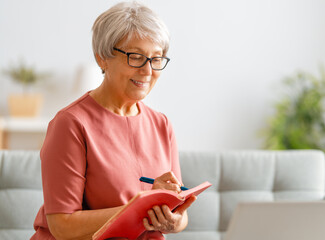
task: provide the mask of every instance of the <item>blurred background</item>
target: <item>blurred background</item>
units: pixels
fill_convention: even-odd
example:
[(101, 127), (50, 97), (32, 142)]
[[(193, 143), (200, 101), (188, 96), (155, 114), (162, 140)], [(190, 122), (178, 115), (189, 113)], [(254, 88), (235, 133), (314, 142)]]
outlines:
[[(288, 85), (284, 87), (283, 80), (290, 78), (309, 79), (322, 81), (323, 77), (321, 69), (325, 62), (325, 0), (204, 0), (198, 1), (180, 0), (148, 1), (142, 1), (159, 14), (170, 30), (171, 38), (169, 56), (172, 60), (162, 74), (157, 84), (145, 101), (151, 107), (166, 114), (173, 124), (180, 150), (205, 150), (260, 149), (265, 147), (270, 135), (270, 119), (276, 117), (278, 112), (277, 103), (291, 96), (287, 91)], [(80, 96), (98, 85), (101, 77), (100, 70), (96, 66), (91, 47), (92, 25), (99, 14), (118, 2), (105, 0), (58, 0), (54, 1), (34, 0), (0, 0), (0, 99), (1, 133), (0, 142), (3, 148), (20, 149), (38, 149), (42, 144), (48, 121), (53, 118), (56, 112)], [(40, 109), (32, 118), (23, 113), (12, 113), (8, 106), (12, 95), (33, 94), (42, 96)], [(24, 75), (37, 72), (40, 80), (27, 87), (13, 79), (9, 72), (25, 65)], [(313, 89), (321, 89), (322, 84), (317, 83)], [(317, 95), (320, 101), (316, 104), (322, 103), (322, 95)], [(322, 105), (317, 115), (322, 114)], [(301, 72), (309, 74), (301, 76)], [(282, 148), (277, 146), (270, 144), (275, 148)], [(281, 131), (287, 128), (283, 125)]]

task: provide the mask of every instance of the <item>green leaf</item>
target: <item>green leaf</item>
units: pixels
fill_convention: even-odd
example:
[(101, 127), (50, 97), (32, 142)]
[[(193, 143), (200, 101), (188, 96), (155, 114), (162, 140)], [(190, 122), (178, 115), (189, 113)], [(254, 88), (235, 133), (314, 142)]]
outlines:
[(268, 127), (263, 131), (266, 139), (265, 148), (270, 149), (318, 149), (325, 150), (325, 127), (324, 118), (325, 114), (324, 110), (325, 84), (325, 72), (324, 68), (320, 68), (320, 78), (307, 73), (300, 71), (292, 76), (284, 78), (283, 83), (287, 90), (287, 94), (282, 99), (275, 103), (275, 114), (268, 122)]

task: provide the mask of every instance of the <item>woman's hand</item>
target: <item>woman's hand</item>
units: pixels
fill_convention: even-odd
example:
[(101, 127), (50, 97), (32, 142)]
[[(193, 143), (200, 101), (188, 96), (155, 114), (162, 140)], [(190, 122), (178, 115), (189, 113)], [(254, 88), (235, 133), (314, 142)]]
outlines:
[[(172, 212), (167, 205), (158, 206), (154, 206), (152, 209), (148, 210), (148, 215), (150, 219), (144, 218), (143, 221), (146, 230), (151, 231), (159, 231), (163, 233), (176, 233), (182, 231), (187, 225), (187, 214), (186, 209), (196, 200), (196, 196), (192, 196), (183, 203), (182, 205), (178, 207)], [(177, 193), (181, 193), (181, 184), (174, 174), (172, 172), (168, 172), (155, 179), (152, 189), (164, 189), (173, 191)]]
[(150, 221), (146, 218), (142, 219), (145, 227), (147, 231), (159, 231), (163, 233), (176, 233), (184, 230), (187, 225), (187, 216), (186, 209), (196, 200), (196, 196), (193, 195), (185, 201), (182, 205), (178, 207), (172, 212), (167, 205), (158, 206), (154, 206), (153, 208), (148, 211), (148, 216), (149, 214)]
[(178, 193), (182, 192), (181, 191), (180, 186), (181, 188), (181, 184), (174, 174), (173, 172), (169, 172), (165, 173), (159, 177), (156, 178), (153, 184), (152, 189), (162, 189), (174, 191)]

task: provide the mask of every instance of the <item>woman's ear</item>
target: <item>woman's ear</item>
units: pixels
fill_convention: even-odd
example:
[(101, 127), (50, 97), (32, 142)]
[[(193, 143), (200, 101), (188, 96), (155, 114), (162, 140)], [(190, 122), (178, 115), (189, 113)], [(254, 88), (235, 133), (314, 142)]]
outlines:
[(95, 55), (97, 63), (102, 70), (103, 75), (105, 72), (106, 67), (106, 63), (105, 60), (100, 57), (98, 53), (95, 54), (97, 55)]

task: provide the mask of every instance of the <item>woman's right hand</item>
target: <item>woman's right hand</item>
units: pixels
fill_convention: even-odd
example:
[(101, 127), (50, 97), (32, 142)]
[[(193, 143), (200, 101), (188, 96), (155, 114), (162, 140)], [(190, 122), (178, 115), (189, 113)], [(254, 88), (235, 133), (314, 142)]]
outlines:
[(181, 184), (174, 174), (174, 173), (170, 171), (171, 172), (167, 172), (160, 176), (156, 178), (155, 179), (152, 189), (162, 189), (174, 191), (174, 192), (179, 193), (181, 192)]

